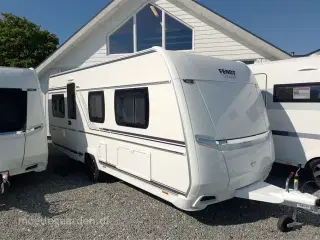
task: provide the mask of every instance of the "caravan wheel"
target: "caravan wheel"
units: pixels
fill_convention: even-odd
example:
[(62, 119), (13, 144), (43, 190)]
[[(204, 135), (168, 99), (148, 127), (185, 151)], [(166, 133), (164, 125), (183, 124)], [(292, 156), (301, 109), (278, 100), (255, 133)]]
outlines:
[(312, 173), (314, 179), (318, 187), (320, 187), (320, 159), (315, 159), (311, 161), (309, 167), (310, 165), (310, 169)]
[(291, 216), (283, 215), (285, 216), (281, 216), (278, 220), (277, 225), (278, 229), (282, 232), (288, 232), (292, 230), (293, 228), (288, 226), (288, 225), (293, 223), (294, 221)]
[(100, 172), (97, 165), (94, 157), (90, 155), (87, 155), (85, 160), (86, 168), (87, 173), (89, 180), (95, 183), (99, 182)]

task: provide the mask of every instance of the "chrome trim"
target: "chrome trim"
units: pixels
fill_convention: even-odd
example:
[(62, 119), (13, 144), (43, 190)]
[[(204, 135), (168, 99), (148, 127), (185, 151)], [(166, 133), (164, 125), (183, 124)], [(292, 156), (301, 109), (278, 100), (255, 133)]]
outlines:
[(34, 131), (39, 130), (43, 128), (43, 124), (39, 124), (41, 125), (37, 125), (32, 127), (27, 130), (26, 129), (26, 133), (29, 133)]
[(271, 133), (272, 132), (268, 131), (266, 132), (258, 135), (247, 137), (237, 139), (225, 140), (216, 140), (213, 138), (209, 136), (196, 135), (196, 141), (197, 141), (199, 145), (201, 145), (209, 147), (222, 151), (228, 151), (236, 149), (245, 148), (250, 147), (254, 145), (259, 144), (268, 140), (271, 136)]
[(200, 135), (196, 135), (195, 137), (198, 144), (200, 145), (209, 147), (219, 150), (219, 142), (212, 138), (208, 136)]

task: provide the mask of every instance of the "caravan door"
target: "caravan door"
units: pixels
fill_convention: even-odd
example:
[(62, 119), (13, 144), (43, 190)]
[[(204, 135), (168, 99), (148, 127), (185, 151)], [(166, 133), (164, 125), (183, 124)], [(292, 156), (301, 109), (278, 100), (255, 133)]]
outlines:
[(68, 84), (67, 85), (67, 121), (68, 127), (65, 133), (65, 146), (70, 153), (73, 154), (78, 154), (77, 147), (77, 133), (78, 129), (77, 124), (77, 114), (76, 93), (76, 88), (75, 83), (70, 83)]
[(4, 88), (0, 83), (0, 154), (0, 171), (5, 171), (11, 169), (20, 168), (22, 164), (24, 158), (25, 140), (25, 136), (27, 116), (27, 91), (21, 89), (15, 88)]

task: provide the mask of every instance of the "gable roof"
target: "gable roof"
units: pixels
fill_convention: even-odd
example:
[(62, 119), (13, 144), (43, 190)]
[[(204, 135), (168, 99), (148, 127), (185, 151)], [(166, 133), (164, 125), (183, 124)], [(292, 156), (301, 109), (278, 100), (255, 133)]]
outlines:
[[(205, 22), (208, 22), (220, 31), (231, 37), (233, 37), (249, 47), (253, 50), (265, 57), (277, 60), (291, 58), (290, 54), (268, 42), (259, 37), (238, 25), (194, 0), (167, 0), (183, 6), (186, 7), (198, 17)], [(109, 17), (122, 5), (129, 0), (111, 0), (111, 2), (94, 17), (61, 45), (58, 49), (39, 65), (36, 69), (37, 74), (39, 75), (49, 69), (52, 64), (57, 61), (78, 42), (85, 38), (95, 26)]]
[(320, 49), (318, 49), (316, 50), (306, 54), (300, 55), (296, 55), (293, 57), (305, 57), (315, 55), (320, 55)]
[(319, 54), (320, 54), (320, 49), (318, 49), (314, 51), (308, 54), (308, 55)]

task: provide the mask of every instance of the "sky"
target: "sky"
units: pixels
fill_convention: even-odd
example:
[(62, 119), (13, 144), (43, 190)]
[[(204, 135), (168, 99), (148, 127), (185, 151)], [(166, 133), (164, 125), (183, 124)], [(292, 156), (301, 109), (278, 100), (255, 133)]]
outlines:
[[(320, 48), (320, 0), (198, 0), (198, 1), (216, 12), (241, 26), (280, 48), (288, 52), (295, 52), (295, 54), (305, 54)], [(108, 4), (111, 0), (6, 0), (0, 0), (0, 12), (12, 13), (18, 16), (25, 17), (45, 29), (57, 35), (62, 43), (72, 35)]]

